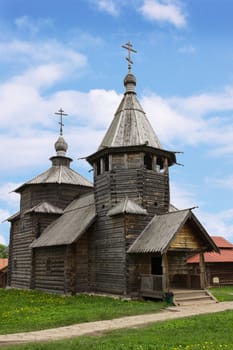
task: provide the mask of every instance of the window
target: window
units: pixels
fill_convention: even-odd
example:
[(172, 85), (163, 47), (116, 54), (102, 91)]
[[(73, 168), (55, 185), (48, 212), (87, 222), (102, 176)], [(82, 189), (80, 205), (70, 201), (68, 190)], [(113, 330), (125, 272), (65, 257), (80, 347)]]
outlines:
[(37, 224), (36, 234), (36, 238), (38, 238), (41, 234), (41, 224), (39, 221)]
[(152, 257), (151, 260), (151, 274), (156, 275), (161, 275), (163, 274), (162, 267), (162, 258), (160, 257)]
[(157, 163), (158, 171), (162, 171), (164, 166), (163, 161), (164, 160), (160, 157), (157, 158)]
[(108, 155), (104, 157), (104, 169), (105, 171), (109, 171), (109, 156)]
[(96, 172), (97, 176), (101, 174), (101, 161), (99, 158), (96, 163)]
[(147, 153), (144, 157), (144, 165), (146, 169), (151, 170), (152, 170), (152, 155), (148, 154)]
[(50, 258), (47, 258), (46, 261), (46, 270), (47, 272), (51, 272), (52, 263)]

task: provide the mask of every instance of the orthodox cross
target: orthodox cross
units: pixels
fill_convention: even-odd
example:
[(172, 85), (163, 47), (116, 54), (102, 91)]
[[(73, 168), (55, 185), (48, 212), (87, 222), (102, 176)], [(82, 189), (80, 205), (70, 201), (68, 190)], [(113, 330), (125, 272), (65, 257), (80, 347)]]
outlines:
[(63, 116), (68, 116), (68, 114), (66, 114), (65, 115), (64, 110), (63, 111), (61, 107), (58, 111), (58, 112), (53, 113), (56, 115), (59, 115), (60, 117), (60, 121), (57, 123), (60, 124), (60, 134), (62, 137), (63, 133), (63, 125), (64, 127), (63, 120)]
[(137, 53), (137, 51), (133, 49), (133, 45), (130, 42), (130, 41), (124, 45), (122, 45), (122, 48), (126, 48), (124, 49), (128, 50), (128, 57), (127, 55), (126, 59), (128, 62), (128, 72), (132, 71), (131, 70), (131, 64), (133, 64), (133, 61), (131, 59), (131, 52), (136, 53)]

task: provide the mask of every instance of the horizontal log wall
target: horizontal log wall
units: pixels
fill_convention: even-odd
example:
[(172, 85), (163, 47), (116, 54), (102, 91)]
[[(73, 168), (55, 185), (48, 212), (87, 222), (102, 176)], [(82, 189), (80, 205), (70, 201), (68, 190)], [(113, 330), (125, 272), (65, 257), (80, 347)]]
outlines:
[(218, 277), (219, 281), (219, 285), (229, 285), (227, 284), (233, 285), (233, 262), (229, 263), (206, 263), (206, 267), (207, 279), (208, 285), (211, 286), (216, 285), (213, 280), (214, 277)]
[(172, 242), (171, 241), (170, 249), (175, 249), (179, 248), (184, 249), (188, 248), (189, 249), (198, 249), (203, 247), (203, 243), (197, 235), (195, 230), (192, 226), (190, 222), (186, 223), (180, 231)]
[(162, 173), (157, 172), (154, 170), (143, 169), (142, 176), (143, 176), (142, 180), (143, 184), (143, 205), (147, 210), (151, 218), (156, 214), (163, 214), (169, 211), (170, 197), (169, 182), (169, 178), (168, 174)]
[(18, 288), (30, 288), (31, 282), (32, 253), (31, 247), (29, 247), (34, 238), (33, 234), (32, 225), (32, 219), (30, 214), (27, 214), (12, 223), (10, 244), (11, 244), (10, 250), (9, 269), (9, 273), (10, 271), (8, 282), (10, 286)]
[[(128, 254), (126, 253), (127, 274), (127, 294), (132, 295), (137, 295), (140, 288), (140, 274), (146, 274), (150, 273), (150, 258), (142, 253), (142, 255)], [(149, 220), (148, 216), (140, 215), (128, 215), (130, 214), (124, 216), (125, 228), (126, 248), (126, 252), (129, 248), (141, 233), (146, 226)]]
[(65, 184), (35, 184), (33, 185), (29, 185), (22, 191), (21, 196), (20, 210), (22, 212), (27, 209), (29, 209), (42, 202), (46, 201), (58, 207), (63, 209), (75, 198), (80, 195), (88, 192), (92, 190), (91, 188), (81, 186)]
[(48, 292), (65, 293), (64, 268), (65, 254), (66, 246), (56, 246), (52, 247), (38, 248), (34, 249), (34, 288), (40, 290)]
[(95, 198), (96, 208), (98, 215), (98, 219), (95, 225), (95, 229), (89, 240), (89, 250), (90, 284), (90, 288), (94, 291), (120, 294), (124, 294), (126, 289), (125, 276), (125, 248), (124, 225), (123, 218), (106, 216), (108, 211), (112, 206), (111, 201), (111, 194), (109, 190), (110, 180), (111, 175), (108, 172), (96, 177)]

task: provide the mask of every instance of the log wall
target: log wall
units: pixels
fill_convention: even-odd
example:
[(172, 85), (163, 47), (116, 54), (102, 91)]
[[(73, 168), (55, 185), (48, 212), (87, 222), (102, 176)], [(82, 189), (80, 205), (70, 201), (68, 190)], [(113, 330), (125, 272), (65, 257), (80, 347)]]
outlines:
[[(106, 171), (101, 167), (102, 171), (99, 173), (95, 172), (94, 182), (95, 184), (95, 200), (98, 217), (94, 234), (93, 244), (90, 248), (90, 264), (91, 268), (90, 275), (91, 277), (90, 282), (92, 287), (97, 291), (125, 294), (135, 293), (138, 289), (139, 277), (140, 273), (148, 273), (149, 265), (147, 257), (134, 257), (126, 255), (129, 247), (142, 231), (154, 215), (167, 212), (169, 205), (169, 182), (168, 173), (161, 173), (156, 170), (149, 170), (144, 167), (144, 153), (142, 152), (127, 154), (112, 154), (110, 170)], [(118, 203), (124, 200), (127, 197), (131, 199), (143, 207), (147, 209), (149, 215), (145, 216), (134, 215), (130, 216), (120, 215), (110, 217), (106, 215), (108, 211)], [(97, 164), (93, 167), (97, 168)]]
[(66, 292), (64, 279), (65, 273), (65, 264), (66, 246), (56, 246), (54, 247), (50, 247), (40, 248), (34, 249), (34, 263), (35, 269), (34, 271), (35, 275), (34, 288), (40, 290), (48, 292), (64, 293)]
[(91, 188), (74, 185), (64, 184), (38, 184), (34, 185), (27, 185), (21, 193), (20, 208), (20, 218), (12, 222), (11, 228), (10, 241), (9, 271), (8, 278), (8, 284), (13, 287), (22, 288), (32, 288), (39, 283), (35, 281), (34, 276), (35, 267), (32, 252), (30, 245), (35, 238), (38, 238), (46, 227), (59, 217), (59, 215), (43, 213), (33, 213), (23, 214), (29, 209), (42, 202), (46, 201), (62, 209), (63, 209), (77, 196), (92, 190)]
[(180, 231), (179, 233), (171, 243), (170, 248), (171, 249), (198, 249), (203, 248), (203, 244), (199, 238), (197, 236), (196, 232), (190, 223), (187, 222)]
[(12, 222), (10, 242), (9, 272), (8, 283), (11, 287), (22, 288), (30, 288), (31, 282), (32, 253), (31, 249), (29, 246), (34, 238), (33, 234), (32, 219), (30, 214), (26, 214), (19, 219)]

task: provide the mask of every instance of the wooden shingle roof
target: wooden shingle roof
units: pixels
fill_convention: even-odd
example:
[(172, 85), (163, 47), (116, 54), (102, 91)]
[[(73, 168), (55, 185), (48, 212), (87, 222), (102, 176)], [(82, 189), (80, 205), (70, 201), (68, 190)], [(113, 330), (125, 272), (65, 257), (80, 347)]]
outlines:
[(145, 144), (152, 147), (161, 149), (162, 147), (158, 138), (148, 120), (145, 113), (138, 100), (135, 90), (136, 83), (136, 79), (134, 75), (130, 73), (125, 77), (124, 84), (126, 88), (126, 91), (122, 100), (116, 112), (111, 124), (104, 137), (100, 145), (98, 150), (104, 149), (104, 148), (133, 146), (138, 145), (143, 145)]
[(63, 245), (67, 245), (72, 243), (82, 236), (95, 220), (96, 214), (94, 199), (94, 194), (89, 194), (79, 197), (81, 198), (76, 199), (64, 210), (64, 214), (51, 224), (44, 230), (39, 238), (34, 241), (31, 245), (32, 248), (52, 246)]
[(58, 207), (53, 205), (45, 201), (40, 203), (35, 206), (24, 212), (24, 214), (29, 213), (40, 213), (57, 214), (61, 214), (63, 213), (63, 209), (59, 208)]
[(204, 228), (189, 208), (185, 210), (171, 212), (161, 215), (156, 215), (150, 222), (131, 246), (128, 251), (128, 253), (163, 253), (167, 251), (172, 241), (175, 237), (178, 232), (183, 226), (188, 219), (190, 219), (194, 222), (199, 233), (202, 235), (206, 242), (209, 250), (213, 250), (218, 251), (218, 249)]
[(130, 200), (127, 196), (126, 198), (111, 209), (109, 210), (107, 214), (108, 216), (112, 216), (122, 214), (129, 214), (146, 215), (148, 214), (146, 209), (143, 208), (132, 200)]
[(19, 187), (14, 191), (16, 192), (20, 192), (22, 188), (28, 185), (55, 183), (58, 184), (67, 184), (83, 186), (89, 187), (93, 187), (92, 183), (90, 182), (77, 172), (66, 166), (61, 165), (59, 166), (53, 166), (46, 171), (37, 176)]

